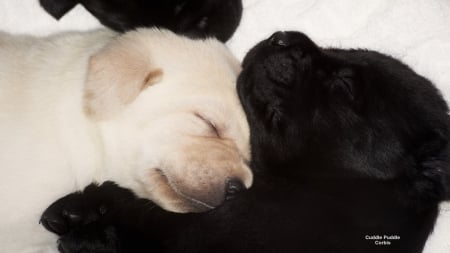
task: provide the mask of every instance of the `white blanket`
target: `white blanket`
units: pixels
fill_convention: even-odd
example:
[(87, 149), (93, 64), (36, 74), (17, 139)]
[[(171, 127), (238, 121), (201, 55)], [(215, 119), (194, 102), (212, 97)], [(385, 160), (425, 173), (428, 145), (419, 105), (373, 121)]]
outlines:
[[(392, 55), (401, 59), (412, 67), (419, 73), (427, 77), (441, 89), (446, 99), (450, 102), (450, 1), (441, 0), (284, 0), (244, 0), (244, 15), (240, 26), (235, 34), (228, 44), (231, 49), (239, 58), (243, 57), (248, 49), (277, 30), (296, 30), (303, 31), (319, 44), (323, 46), (366, 48), (378, 50)], [(43, 35), (54, 33), (59, 31), (78, 30), (89, 30), (102, 25), (79, 5), (58, 22), (40, 8), (37, 0), (0, 0), (0, 30), (16, 33)], [(441, 213), (434, 231), (425, 248), (425, 253), (450, 253), (450, 203), (443, 203), (441, 207)]]

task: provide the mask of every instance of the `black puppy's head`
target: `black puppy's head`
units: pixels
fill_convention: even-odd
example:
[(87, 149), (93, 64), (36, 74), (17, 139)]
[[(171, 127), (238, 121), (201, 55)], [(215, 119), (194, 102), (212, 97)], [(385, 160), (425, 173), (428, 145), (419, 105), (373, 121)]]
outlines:
[(81, 4), (104, 25), (116, 31), (123, 32), (141, 27), (156, 27), (169, 29), (179, 34), (185, 35), (194, 38), (199, 38), (214, 37), (223, 42), (227, 41), (233, 34), (240, 22), (243, 9), (241, 0), (130, 0), (40, 0), (41, 6), (50, 14), (58, 20), (79, 3)]
[(441, 198), (449, 197), (450, 180), (449, 151), (450, 122), (447, 105), (436, 88), (428, 81), (397, 60), (374, 51), (331, 49), (321, 48), (305, 35), (298, 32), (278, 32), (254, 47), (247, 55), (243, 63), (243, 70), (238, 81), (238, 92), (250, 123), (252, 152), (255, 167), (273, 174), (290, 175), (296, 174), (335, 177), (357, 177), (383, 180), (404, 179), (414, 184), (413, 188), (429, 196)]

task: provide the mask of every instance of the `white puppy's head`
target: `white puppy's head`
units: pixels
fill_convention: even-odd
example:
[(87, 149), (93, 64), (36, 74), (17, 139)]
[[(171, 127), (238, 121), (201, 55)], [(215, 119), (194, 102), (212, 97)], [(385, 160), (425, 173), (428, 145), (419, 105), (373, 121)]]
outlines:
[(235, 85), (240, 66), (238, 62), (222, 44), (213, 39), (203, 40), (193, 40), (178, 36), (168, 31), (141, 29), (118, 37), (90, 59), (84, 99), (86, 114), (99, 125), (103, 139), (105, 154), (105, 165), (112, 179), (124, 186), (132, 188), (139, 196), (151, 199), (166, 209), (179, 212), (203, 211), (217, 206), (223, 202), (227, 196), (242, 187), (250, 187), (252, 183), (252, 174), (247, 164), (250, 158), (248, 124), (238, 99)]

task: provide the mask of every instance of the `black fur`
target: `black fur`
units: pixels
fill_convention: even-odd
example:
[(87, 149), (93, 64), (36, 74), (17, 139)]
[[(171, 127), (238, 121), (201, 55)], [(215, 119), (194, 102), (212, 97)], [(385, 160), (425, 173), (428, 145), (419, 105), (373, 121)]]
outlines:
[[(128, 191), (111, 183), (91, 187), (83, 193), (74, 193), (59, 200), (47, 209), (42, 219), (45, 225), (49, 215), (65, 225), (62, 232), (47, 225), (48, 230), (61, 234), (60, 244), (62, 253), (97, 252), (94, 247), (108, 250), (100, 252), (154, 252), (177, 253), (200, 252), (274, 253), (287, 252), (327, 253), (332, 252), (352, 253), (373, 252), (420, 253), (436, 219), (439, 202), (450, 198), (449, 138), (450, 122), (447, 105), (435, 87), (428, 81), (397, 60), (373, 51), (318, 48), (305, 34), (295, 32), (279, 33), (255, 46), (246, 56), (238, 83), (238, 92), (250, 123), (252, 154), (252, 166), (255, 175), (253, 187), (217, 209), (201, 214), (177, 214), (167, 212), (147, 201), (130, 196), (124, 201), (116, 195)], [(106, 204), (108, 211), (93, 220), (85, 213), (96, 212)], [(368, 236), (396, 236), (400, 238), (371, 240)], [(82, 218), (65, 220), (63, 213)], [(375, 241), (389, 241), (391, 245), (375, 245)]]
[(58, 20), (77, 4), (81, 4), (104, 25), (114, 30), (121, 32), (134, 29), (138, 27), (159, 27), (169, 29), (177, 33), (189, 36), (193, 38), (215, 37), (224, 42), (230, 38), (238, 26), (242, 15), (242, 0), (40, 0), (41, 6), (50, 14)]

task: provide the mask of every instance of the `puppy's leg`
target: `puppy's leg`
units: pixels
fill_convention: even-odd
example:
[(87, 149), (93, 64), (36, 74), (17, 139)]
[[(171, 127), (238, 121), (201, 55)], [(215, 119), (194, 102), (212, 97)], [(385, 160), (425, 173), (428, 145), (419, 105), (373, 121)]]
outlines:
[(162, 252), (174, 238), (178, 238), (183, 231), (199, 221), (198, 214), (181, 214), (168, 212), (159, 207), (149, 200), (137, 198), (131, 191), (120, 187), (110, 181), (99, 186), (94, 184), (87, 187), (84, 191), (70, 194), (58, 200), (48, 207), (42, 216), (41, 222), (47, 230), (60, 235), (58, 242), (58, 247), (61, 253), (116, 253), (125, 252), (129, 253), (142, 252)]
[(126, 252), (121, 249), (121, 241), (118, 236), (116, 229), (112, 226), (102, 226), (95, 223), (91, 223), (84, 226), (79, 227), (60, 237), (58, 241), (58, 250), (62, 253), (115, 253)]

